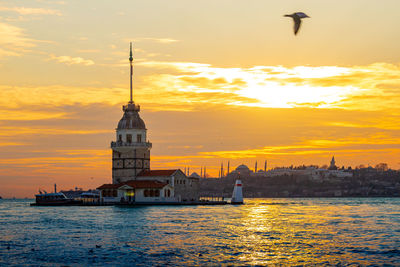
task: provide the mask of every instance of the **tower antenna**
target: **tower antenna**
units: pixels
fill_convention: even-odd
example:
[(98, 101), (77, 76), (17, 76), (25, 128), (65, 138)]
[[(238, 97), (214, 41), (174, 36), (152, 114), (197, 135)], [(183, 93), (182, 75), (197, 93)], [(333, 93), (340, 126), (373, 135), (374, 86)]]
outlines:
[(132, 42), (130, 42), (130, 55), (129, 59), (130, 63), (130, 102), (128, 103), (132, 104), (133, 102), (133, 90), (132, 86), (133, 78), (133, 59), (132, 46)]

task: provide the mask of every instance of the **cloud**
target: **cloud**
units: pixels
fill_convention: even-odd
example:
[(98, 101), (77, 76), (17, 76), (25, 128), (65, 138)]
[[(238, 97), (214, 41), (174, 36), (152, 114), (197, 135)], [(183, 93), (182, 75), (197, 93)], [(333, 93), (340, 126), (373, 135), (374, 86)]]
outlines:
[[(58, 117), (63, 116), (64, 112), (56, 109), (59, 107), (78, 104), (82, 105), (95, 104), (114, 105), (124, 103), (129, 91), (125, 88), (91, 87), (67, 86), (60, 85), (44, 86), (10, 86), (0, 85), (0, 115), (0, 119), (15, 118), (15, 119), (22, 118), (26, 120), (30, 118), (41, 118), (47, 114), (52, 117)], [(29, 112), (25, 111), (29, 106)]]
[(10, 106), (2, 106), (0, 109), (1, 113), (0, 114), (0, 121), (5, 120), (21, 120), (25, 121), (30, 120), (39, 120), (46, 119), (61, 118), (63, 117), (67, 114), (63, 112), (51, 111), (44, 111), (32, 110), (32, 106), (28, 113), (26, 110), (15, 109), (11, 109)]
[[(191, 62), (167, 62), (145, 61), (136, 63), (136, 67), (142, 67), (151, 68), (150, 72), (145, 70), (135, 81), (135, 99), (151, 110), (179, 110), (184, 111), (202, 109), (207, 105), (228, 109), (233, 106), (268, 108), (295, 108), (360, 110), (369, 111), (380, 110), (400, 114), (400, 81), (397, 88), (397, 82), (400, 78), (400, 66), (388, 64), (374, 64), (365, 66), (345, 67), (303, 67), (287, 68), (280, 66), (257, 66), (249, 68), (227, 68), (215, 67), (211, 65)], [(128, 87), (112, 87), (108, 88), (81, 86), (74, 87), (59, 85), (52, 86), (24, 87), (11, 87), (3, 86), (0, 95), (5, 94), (3, 100), (15, 96), (14, 102), (0, 100), (0, 106), (11, 107), (15, 108), (26, 103), (33, 105), (41, 105), (45, 103), (53, 105), (83, 103), (81, 104), (102, 103), (113, 105), (125, 102), (128, 95)], [(49, 55), (50, 59), (64, 64), (89, 66), (95, 64), (92, 60), (79, 57)], [(391, 127), (380, 123), (380, 127)]]
[(15, 132), (16, 127), (4, 126), (0, 126), (0, 136), (7, 136), (9, 137), (21, 135), (31, 135), (35, 134), (46, 135), (89, 135), (109, 133), (110, 131), (106, 129), (102, 130), (96, 129), (92, 130), (82, 129), (67, 129), (71, 127), (65, 127), (58, 129), (54, 127), (50, 128), (35, 126), (37, 127), (18, 127), (18, 132)]
[(87, 59), (86, 59), (79, 57), (64, 56), (60, 56), (50, 55), (50, 59), (53, 60), (54, 60), (60, 63), (64, 63), (68, 65), (77, 65), (75, 64), (88, 66), (96, 64), (94, 62), (94, 61)]
[(49, 4), (53, 4), (64, 5), (67, 3), (65, 1), (61, 1), (47, 0), (36, 0), (36, 2)]
[(0, 58), (10, 56), (20, 56), (30, 48), (36, 46), (35, 44), (36, 40), (31, 39), (26, 36), (23, 29), (12, 25), (0, 22)]
[(197, 153), (199, 156), (208, 157), (228, 158), (235, 159), (246, 158), (269, 157), (274, 156), (317, 155), (333, 153), (360, 154), (370, 152), (385, 151), (389, 152), (400, 151), (399, 138), (379, 134), (377, 135), (371, 135), (367, 137), (349, 137), (338, 139), (322, 139), (308, 140), (297, 144), (282, 146), (270, 146), (241, 150), (213, 151)]
[(18, 174), (22, 174), (28, 170), (32, 174), (36, 173), (53, 174), (62, 172), (67, 173), (77, 173), (81, 170), (86, 169), (85, 171), (110, 165), (109, 160), (108, 162), (109, 151), (103, 150), (96, 150), (91, 150), (81, 151), (78, 153), (72, 154), (67, 151), (56, 151), (48, 152), (48, 156), (42, 156), (34, 155), (26, 157), (20, 157), (0, 158), (0, 165), (5, 166), (9, 169), (13, 170), (9, 173)]
[[(279, 66), (256, 66), (249, 68), (227, 68), (215, 67), (209, 64), (205, 64), (189, 62), (178, 62), (144, 61), (136, 64), (157, 70), (152, 79), (145, 79), (155, 81), (151, 86), (160, 87), (168, 87), (169, 90), (190, 92), (199, 94), (212, 91), (221, 93), (233, 94), (252, 101), (231, 102), (235, 105), (240, 105), (252, 107), (279, 108), (297, 108), (295, 107), (350, 109), (355, 110), (384, 110), (389, 108), (400, 109), (400, 66), (395, 64), (379, 63), (363, 66), (342, 67), (334, 66), (325, 66), (315, 67), (301, 66), (290, 68)], [(230, 101), (222, 101), (226, 104)]]
[[(270, 67), (258, 66), (251, 68), (220, 68), (205, 64), (182, 62), (140, 62), (139, 65), (162, 70), (165, 74), (154, 74), (152, 86), (159, 87), (166, 87), (170, 90), (195, 93), (199, 94), (212, 91), (227, 95), (228, 100), (230, 95), (234, 95), (250, 101), (226, 101), (226, 97), (221, 103), (246, 106), (286, 108), (291, 108), (299, 106), (318, 107), (322, 108), (331, 107), (338, 102), (359, 90), (358, 88), (351, 86), (330, 86), (326, 87), (320, 86), (313, 86), (307, 83), (299, 84), (289, 80), (299, 76), (302, 80), (317, 77), (326, 77), (330, 75), (337, 75), (344, 72), (344, 68), (329, 67), (311, 68), (304, 67), (291, 69), (280, 67)], [(265, 70), (269, 70), (274, 69), (274, 75)], [(178, 73), (174, 74), (171, 70)]]
[[(184, 111), (202, 109), (207, 105), (228, 109), (233, 106), (268, 108), (296, 108), (360, 110), (369, 111), (380, 110), (400, 114), (400, 81), (397, 88), (397, 82), (400, 78), (400, 66), (380, 63), (365, 66), (343, 67), (328, 66), (316, 67), (303, 67), (287, 68), (280, 66), (257, 66), (249, 68), (227, 68), (215, 67), (211, 65), (191, 62), (167, 62), (145, 61), (136, 63), (136, 67), (149, 67), (152, 71), (146, 71), (135, 80), (135, 99), (151, 110), (179, 110)], [(40, 105), (45, 103), (53, 105), (83, 103), (81, 104), (104, 103), (113, 105), (125, 102), (128, 95), (128, 86), (106, 88), (81, 86), (73, 87), (58, 85), (53, 86), (23, 87), (11, 87), (3, 86), (0, 95), (5, 94), (4, 99), (15, 96), (16, 102), (3, 101), (4, 107), (16, 107), (25, 103)], [(79, 57), (49, 55), (50, 59), (64, 64), (89, 66), (95, 64), (92, 60)], [(379, 127), (392, 127), (381, 123)], [(30, 96), (25, 99), (24, 95)]]
[[(160, 43), (164, 44), (168, 44), (178, 42), (180, 41), (175, 39), (169, 38), (158, 38), (146, 37), (142, 37), (140, 38), (135, 38), (134, 37), (133, 42), (146, 42), (144, 41)], [(128, 39), (125, 40), (129, 41)]]
[(8, 7), (0, 6), (0, 11), (15, 12), (21, 15), (55, 15), (60, 16), (62, 15), (60, 11), (58, 10), (51, 9), (37, 8), (17, 7)]

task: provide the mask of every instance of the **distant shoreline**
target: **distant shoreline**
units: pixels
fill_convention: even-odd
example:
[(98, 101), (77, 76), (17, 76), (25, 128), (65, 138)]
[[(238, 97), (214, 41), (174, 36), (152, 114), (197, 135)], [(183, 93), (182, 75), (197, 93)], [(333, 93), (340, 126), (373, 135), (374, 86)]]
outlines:
[[(349, 198), (347, 199), (362, 198), (400, 198), (400, 196), (325, 196), (321, 197), (311, 196), (292, 196), (288, 197), (278, 196), (276, 197), (244, 197), (244, 199), (297, 199), (301, 198), (314, 199), (334, 198), (339, 199), (344, 199)], [(2, 198), (0, 201), (1, 203), (1, 200), (24, 200), (35, 201), (35, 199), (33, 198)], [(227, 198), (229, 197), (225, 197), (225, 199)]]

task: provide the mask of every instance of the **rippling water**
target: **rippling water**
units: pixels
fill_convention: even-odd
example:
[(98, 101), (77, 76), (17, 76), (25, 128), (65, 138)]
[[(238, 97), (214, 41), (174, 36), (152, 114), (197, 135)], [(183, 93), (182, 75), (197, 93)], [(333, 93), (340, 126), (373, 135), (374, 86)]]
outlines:
[(400, 265), (400, 199), (386, 198), (364, 199), (353, 198), (339, 199), (322, 199), (246, 199), (246, 205), (238, 206), (156, 206), (129, 208), (117, 207), (29, 207), (30, 200), (0, 200), (0, 265), (38, 265), (43, 266), (66, 265), (74, 266), (89, 265), (148, 265), (255, 265), (278, 264), (290, 265), (329, 264), (359, 264), (363, 265), (376, 264)]

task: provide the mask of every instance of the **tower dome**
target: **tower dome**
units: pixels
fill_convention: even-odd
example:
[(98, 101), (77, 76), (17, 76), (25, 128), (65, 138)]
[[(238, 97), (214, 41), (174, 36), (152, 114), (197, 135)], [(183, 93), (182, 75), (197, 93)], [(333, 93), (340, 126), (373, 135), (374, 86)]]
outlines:
[(140, 106), (132, 103), (127, 104), (129, 105), (123, 106), (123, 108), (124, 114), (120, 121), (119, 121), (117, 129), (119, 130), (126, 129), (146, 129), (145, 123), (144, 122), (140, 117), (139, 113), (140, 109)]

